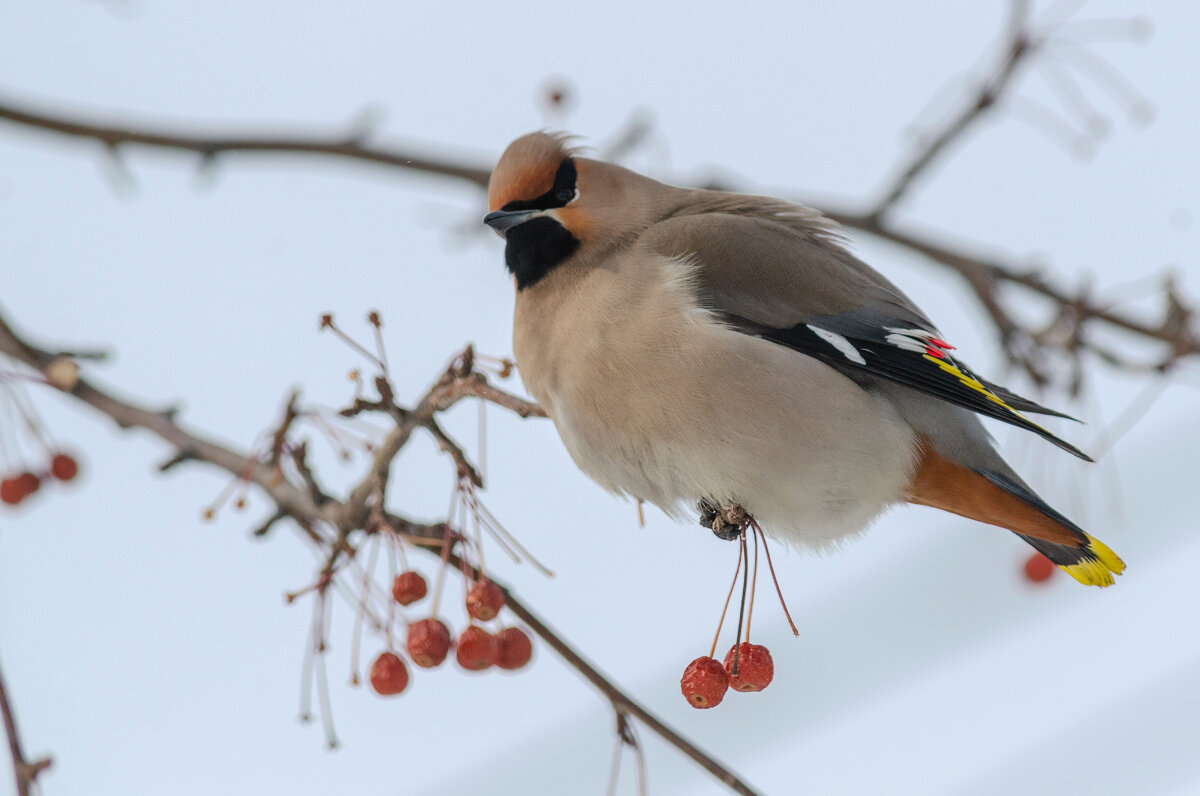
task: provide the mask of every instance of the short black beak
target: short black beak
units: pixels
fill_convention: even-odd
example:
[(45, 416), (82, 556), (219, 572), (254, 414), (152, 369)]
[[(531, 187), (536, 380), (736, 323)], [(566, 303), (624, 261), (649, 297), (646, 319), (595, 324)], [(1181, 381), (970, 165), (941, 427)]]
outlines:
[(543, 211), (535, 209), (525, 209), (521, 210), (499, 210), (488, 213), (483, 219), (484, 223), (490, 227), (500, 235), (504, 237), (509, 229), (530, 220)]

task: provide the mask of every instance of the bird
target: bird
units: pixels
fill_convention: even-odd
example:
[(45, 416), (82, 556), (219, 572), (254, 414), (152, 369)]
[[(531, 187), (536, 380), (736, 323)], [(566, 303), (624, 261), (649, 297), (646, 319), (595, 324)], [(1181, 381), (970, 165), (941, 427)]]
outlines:
[(513, 352), (525, 388), (546, 410), (574, 463), (603, 489), (655, 505), (676, 519), (698, 510), (701, 523), (723, 538), (735, 538), (749, 517), (769, 535), (795, 547), (826, 551), (861, 533), (886, 510), (905, 503), (928, 506), (1011, 531), (1084, 585), (1109, 586), (1126, 565), (1112, 550), (1049, 505), (1003, 460), (980, 419), (985, 416), (1027, 430), (1085, 461), (1091, 457), (1028, 418), (1028, 414), (1063, 415), (975, 375), (924, 313), (890, 280), (852, 254), (841, 228), (817, 210), (772, 197), (670, 186), (615, 164), (582, 156), (566, 134), (538, 131), (515, 139), (503, 153), (489, 178), (485, 224), (505, 239), (505, 265), (515, 284)]

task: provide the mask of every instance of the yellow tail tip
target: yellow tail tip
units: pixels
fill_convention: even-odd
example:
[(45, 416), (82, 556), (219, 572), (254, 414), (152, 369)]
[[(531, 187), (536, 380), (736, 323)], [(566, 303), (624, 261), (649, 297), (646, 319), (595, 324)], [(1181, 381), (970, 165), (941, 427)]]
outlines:
[(1106, 587), (1114, 584), (1114, 576), (1123, 573), (1126, 565), (1112, 550), (1094, 537), (1087, 535), (1087, 542), (1085, 549), (1090, 555), (1087, 559), (1071, 565), (1060, 565), (1062, 569), (1082, 584)]

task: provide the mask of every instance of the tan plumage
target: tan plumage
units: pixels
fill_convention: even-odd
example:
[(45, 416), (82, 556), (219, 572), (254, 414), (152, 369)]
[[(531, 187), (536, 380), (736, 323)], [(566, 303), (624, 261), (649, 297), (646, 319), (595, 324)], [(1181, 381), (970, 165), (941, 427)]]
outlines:
[(488, 223), (507, 238), (506, 261), (517, 282), (514, 350), (526, 388), (546, 409), (577, 465), (606, 489), (652, 502), (673, 515), (700, 501), (743, 506), (775, 537), (821, 549), (865, 528), (883, 509), (905, 501), (922, 503), (1013, 530), (1084, 582), (1106, 585), (1123, 566), (1115, 555), (1041, 501), (999, 457), (974, 413), (983, 413), (1033, 431), (1077, 455), (1083, 455), (1016, 411), (1050, 411), (980, 380), (954, 359), (931, 323), (892, 283), (844, 250), (834, 225), (814, 211), (775, 199), (671, 187), (617, 166), (576, 156), (559, 136), (537, 133), (515, 140), (501, 159), (490, 182)]

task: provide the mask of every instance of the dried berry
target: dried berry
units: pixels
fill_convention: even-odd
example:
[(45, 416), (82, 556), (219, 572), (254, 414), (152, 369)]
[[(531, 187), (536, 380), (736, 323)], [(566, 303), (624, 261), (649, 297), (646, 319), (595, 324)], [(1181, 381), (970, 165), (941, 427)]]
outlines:
[(72, 456), (62, 453), (58, 453), (53, 458), (51, 464), (51, 472), (55, 478), (61, 481), (69, 481), (75, 478), (78, 472), (78, 465), (76, 460)]
[(396, 602), (403, 606), (409, 605), (425, 597), (427, 593), (427, 583), (419, 572), (409, 570), (400, 574), (394, 579), (392, 587), (392, 595)]
[(509, 627), (503, 629), (496, 634), (497, 650), (495, 665), (503, 669), (512, 670), (524, 667), (532, 658), (532, 644), (530, 639), (524, 631), (516, 627)]
[(728, 677), (722, 664), (710, 657), (700, 657), (691, 662), (687, 667), (681, 679), (681, 691), (691, 706), (700, 709), (713, 708), (722, 701), (728, 688)]
[[(729, 684), (732, 689), (742, 692), (752, 692), (764, 690), (772, 681), (774, 672), (773, 661), (767, 647), (746, 642), (731, 648), (724, 659), (724, 667), (729, 679)], [(736, 651), (737, 657), (737, 673), (733, 672)]]
[(1050, 559), (1040, 552), (1031, 555), (1026, 561), (1024, 565), (1024, 577), (1031, 582), (1038, 583), (1044, 582), (1050, 578), (1054, 573), (1056, 566)]
[(372, 665), (370, 672), (370, 682), (373, 689), (382, 696), (390, 696), (400, 694), (407, 686), (409, 679), (408, 670), (403, 660), (392, 652), (382, 652)]
[(495, 617), (504, 605), (504, 595), (502, 590), (495, 584), (487, 580), (480, 580), (475, 583), (469, 591), (466, 597), (466, 608), (469, 616), (477, 620), (486, 621)]
[(497, 639), (481, 627), (474, 625), (470, 625), (465, 629), (456, 642), (456, 659), (460, 666), (471, 671), (478, 671), (488, 668), (495, 662), (497, 655)]
[(431, 668), (439, 665), (446, 659), (451, 643), (449, 629), (441, 621), (431, 618), (414, 622), (409, 627), (405, 646), (414, 664), (423, 668)]

